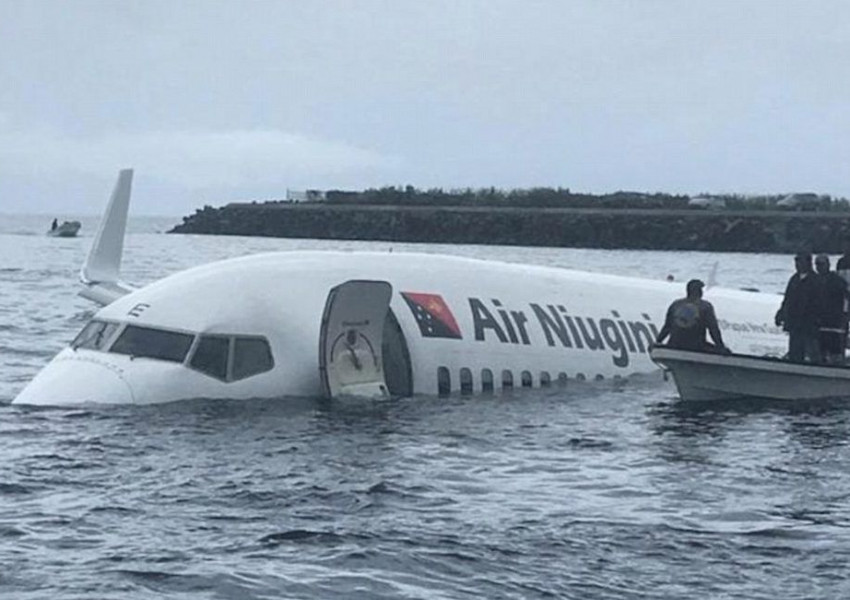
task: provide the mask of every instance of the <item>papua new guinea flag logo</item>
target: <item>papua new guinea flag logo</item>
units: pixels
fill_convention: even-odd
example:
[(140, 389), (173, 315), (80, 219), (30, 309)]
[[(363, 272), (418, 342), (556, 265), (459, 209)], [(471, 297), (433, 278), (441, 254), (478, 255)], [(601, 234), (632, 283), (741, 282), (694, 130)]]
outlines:
[(410, 308), (416, 320), (423, 337), (458, 339), (462, 339), (460, 329), (453, 315), (448, 306), (441, 296), (437, 294), (425, 293), (401, 292), (402, 296)]

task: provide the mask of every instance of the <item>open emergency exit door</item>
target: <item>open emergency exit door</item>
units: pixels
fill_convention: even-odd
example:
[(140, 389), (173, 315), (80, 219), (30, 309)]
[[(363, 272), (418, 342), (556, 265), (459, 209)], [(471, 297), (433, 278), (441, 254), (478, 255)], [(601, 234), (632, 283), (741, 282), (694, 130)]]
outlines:
[(385, 281), (372, 281), (350, 280), (335, 287), (329, 292), (323, 315), (320, 332), (319, 355), (320, 376), (326, 397), (353, 396), (375, 398), (382, 398), (390, 396), (385, 374), (383, 351), (384, 330), (387, 320), (393, 287)]

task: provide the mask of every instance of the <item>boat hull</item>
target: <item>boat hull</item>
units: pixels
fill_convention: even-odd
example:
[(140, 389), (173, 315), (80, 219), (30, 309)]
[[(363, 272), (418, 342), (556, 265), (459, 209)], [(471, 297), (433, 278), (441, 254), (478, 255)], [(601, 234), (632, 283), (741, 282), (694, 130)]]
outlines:
[(81, 223), (78, 221), (66, 221), (54, 229), (48, 231), (48, 235), (52, 237), (76, 237), (77, 234), (81, 227)]
[(850, 368), (839, 366), (800, 364), (773, 358), (742, 355), (722, 355), (679, 350), (656, 346), (650, 353), (651, 359), (672, 374), (681, 399), (685, 401), (704, 401), (725, 400), (744, 397), (787, 401), (850, 397)]

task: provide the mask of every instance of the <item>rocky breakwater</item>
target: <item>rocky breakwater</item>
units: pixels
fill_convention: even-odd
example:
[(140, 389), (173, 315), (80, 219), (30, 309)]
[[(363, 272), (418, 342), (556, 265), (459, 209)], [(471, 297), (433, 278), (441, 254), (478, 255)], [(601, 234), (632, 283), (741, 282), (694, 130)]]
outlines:
[(690, 209), (538, 208), (356, 205), (352, 206), (316, 203), (271, 202), (267, 203), (233, 203), (220, 208), (204, 207), (172, 229), (173, 233), (437, 243), (482, 244), (621, 249), (682, 250), (792, 253), (802, 250), (839, 254), (850, 237), (850, 215), (840, 212), (750, 211), (709, 211)]

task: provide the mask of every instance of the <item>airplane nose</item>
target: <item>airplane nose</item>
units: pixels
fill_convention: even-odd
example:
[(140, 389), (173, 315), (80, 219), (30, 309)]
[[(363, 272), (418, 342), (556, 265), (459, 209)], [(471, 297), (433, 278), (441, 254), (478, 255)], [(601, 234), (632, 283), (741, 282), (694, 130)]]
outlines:
[(90, 404), (126, 404), (134, 402), (132, 390), (122, 376), (119, 368), (101, 362), (73, 357), (58, 357), (48, 365), (13, 399), (13, 404), (41, 405), (48, 406)]

